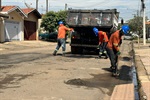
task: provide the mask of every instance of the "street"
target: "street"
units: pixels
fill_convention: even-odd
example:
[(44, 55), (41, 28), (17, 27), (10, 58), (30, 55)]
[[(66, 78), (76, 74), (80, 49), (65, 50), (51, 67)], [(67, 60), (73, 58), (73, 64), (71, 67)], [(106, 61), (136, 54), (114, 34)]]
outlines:
[[(94, 53), (85, 51), (83, 55), (71, 54), (70, 49), (69, 42), (67, 45), (66, 55), (64, 58), (61, 54), (61, 47), (56, 57), (52, 55), (54, 48), (55, 50), (56, 42), (48, 42), (38, 41), (36, 44), (35, 40), (33, 45), (32, 41), (27, 43), (24, 45), (20, 45), (20, 43), (16, 44), (2, 44), (0, 45), (3, 50), (1, 50), (0, 59), (0, 96), (1, 100), (109, 100), (115, 86), (121, 84), (125, 84), (132, 83), (132, 72), (131, 74), (132, 66), (132, 49), (130, 41), (124, 41), (122, 45), (121, 52), (121, 58), (119, 62), (119, 68), (121, 73), (118, 78), (112, 77), (109, 67), (110, 67), (110, 63), (109, 59), (96, 59), (97, 55)], [(6, 46), (12, 48), (3, 49), (2, 45)]]

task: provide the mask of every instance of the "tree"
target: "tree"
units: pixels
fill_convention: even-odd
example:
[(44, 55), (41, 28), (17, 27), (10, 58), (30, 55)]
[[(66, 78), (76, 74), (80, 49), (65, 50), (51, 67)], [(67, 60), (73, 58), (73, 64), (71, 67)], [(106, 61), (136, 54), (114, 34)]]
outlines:
[(142, 31), (143, 23), (142, 25), (143, 21), (143, 18), (139, 16), (134, 16), (134, 18), (129, 20), (128, 22), (129, 28), (130, 26), (130, 31), (131, 31), (139, 35), (141, 35)]
[[(130, 31), (131, 31), (139, 35), (140, 36), (144, 35), (143, 34), (143, 17), (138, 16), (134, 16), (134, 18), (129, 20), (128, 22), (129, 28), (130, 26)], [(148, 20), (148, 17), (146, 17), (146, 20)]]
[(51, 11), (47, 13), (42, 17), (41, 28), (42, 28), (46, 31), (50, 32), (48, 33), (56, 31), (58, 28), (58, 22), (61, 20), (65, 22), (65, 19), (67, 15), (66, 11), (59, 11), (57, 12)]
[(54, 23), (56, 15), (55, 12), (51, 11), (49, 12), (42, 17), (42, 21), (41, 26), (44, 30), (50, 32), (54, 31), (55, 25), (55, 21)]
[(62, 21), (65, 23), (65, 20), (67, 16), (67, 12), (65, 11), (59, 11), (56, 13), (59, 21), (61, 20)]

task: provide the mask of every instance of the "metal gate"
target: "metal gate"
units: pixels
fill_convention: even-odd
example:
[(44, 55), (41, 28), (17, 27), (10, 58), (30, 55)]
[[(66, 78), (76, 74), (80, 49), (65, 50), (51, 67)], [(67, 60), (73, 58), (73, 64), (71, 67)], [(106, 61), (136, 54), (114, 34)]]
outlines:
[(19, 27), (19, 22), (10, 21), (6, 21), (5, 24), (5, 41), (19, 40), (21, 40), (21, 35), (20, 37), (19, 30), (20, 30)]
[(36, 40), (36, 22), (28, 21), (24, 21), (24, 40)]

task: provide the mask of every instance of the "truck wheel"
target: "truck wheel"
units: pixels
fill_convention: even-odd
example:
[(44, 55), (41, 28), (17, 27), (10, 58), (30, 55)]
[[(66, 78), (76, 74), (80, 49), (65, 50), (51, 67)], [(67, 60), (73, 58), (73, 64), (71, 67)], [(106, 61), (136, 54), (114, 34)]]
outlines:
[(83, 48), (79, 47), (77, 47), (71, 46), (71, 53), (74, 54), (82, 54), (83, 52)]

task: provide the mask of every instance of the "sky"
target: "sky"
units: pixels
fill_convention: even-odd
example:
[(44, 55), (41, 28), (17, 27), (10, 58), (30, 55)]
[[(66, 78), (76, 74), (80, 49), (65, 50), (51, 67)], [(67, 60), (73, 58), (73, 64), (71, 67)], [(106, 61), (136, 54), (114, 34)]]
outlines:
[[(138, 14), (140, 15), (141, 5), (141, 0), (48, 0), (48, 11), (57, 11), (64, 10), (65, 8), (65, 4), (67, 4), (67, 8), (80, 9), (114, 9), (115, 7), (120, 14), (120, 18), (122, 18), (126, 21), (133, 18), (134, 16)], [(36, 8), (36, 0), (1, 0), (2, 2), (2, 6), (7, 5), (16, 5), (20, 7), (21, 8), (26, 8), (25, 3), (32, 8)], [(38, 11), (42, 14), (46, 13), (46, 0), (38, 0)], [(146, 15), (150, 20), (150, 0), (144, 0), (146, 7), (145, 11)]]

